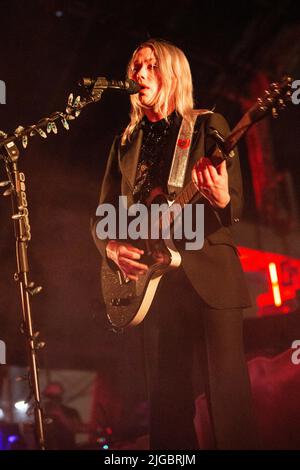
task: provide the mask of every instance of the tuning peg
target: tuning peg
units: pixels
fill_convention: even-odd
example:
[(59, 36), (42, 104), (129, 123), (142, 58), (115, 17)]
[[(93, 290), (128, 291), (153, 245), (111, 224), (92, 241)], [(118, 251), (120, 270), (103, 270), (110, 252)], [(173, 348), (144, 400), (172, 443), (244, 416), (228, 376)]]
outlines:
[(28, 143), (28, 139), (27, 135), (23, 135), (22, 138), (22, 145), (24, 149), (26, 148)]
[(0, 137), (7, 138), (8, 136), (4, 131), (0, 130)]
[(68, 106), (72, 106), (73, 101), (74, 97), (73, 93), (70, 93), (68, 97), (68, 101), (67, 102)]
[(279, 99), (278, 101), (279, 107), (280, 105), (280, 109), (282, 109), (286, 107), (286, 105), (283, 99)]
[(10, 181), (4, 181), (0, 182), (0, 187), (4, 187), (10, 185)]
[(276, 108), (273, 107), (272, 110), (272, 114), (273, 118), (277, 118), (278, 117), (278, 113), (276, 109)]
[(4, 191), (3, 196), (10, 196), (12, 193), (12, 187), (10, 186), (9, 188)]
[(24, 131), (24, 127), (19, 125), (16, 129), (15, 128), (14, 135), (17, 137), (19, 137), (22, 132)]
[(20, 220), (23, 216), (24, 218), (24, 215), (19, 213), (18, 214), (14, 214), (10, 217), (14, 220)]
[(62, 123), (65, 129), (68, 130), (70, 129), (69, 125), (65, 117), (64, 116), (61, 120)]
[(29, 294), (33, 296), (36, 295), (41, 292), (42, 288), (42, 286), (38, 286), (36, 287), (28, 288), (26, 289)]
[[(77, 96), (74, 102), (74, 107), (77, 108), (79, 107), (81, 98), (80, 96)], [(82, 110), (77, 109), (75, 112), (75, 116), (76, 118), (80, 115), (81, 111)]]
[(74, 97), (73, 93), (70, 93), (68, 98), (67, 103), (66, 112), (68, 115), (72, 113), (73, 109), (73, 101)]
[(51, 128), (54, 134), (57, 134), (58, 132), (57, 126), (56, 126), (55, 122), (51, 122)]
[(43, 129), (37, 128), (37, 131), (42, 138), (47, 138), (47, 134), (42, 130)]
[(46, 129), (47, 133), (50, 134), (52, 130), (51, 122), (48, 122)]
[(82, 110), (76, 109), (79, 107), (80, 103), (81, 97), (78, 95), (75, 100), (73, 105), (76, 110), (75, 111), (75, 118), (79, 116), (81, 111)]
[(45, 347), (46, 343), (45, 341), (40, 341), (42, 342), (38, 342), (35, 346), (35, 349), (43, 349)]

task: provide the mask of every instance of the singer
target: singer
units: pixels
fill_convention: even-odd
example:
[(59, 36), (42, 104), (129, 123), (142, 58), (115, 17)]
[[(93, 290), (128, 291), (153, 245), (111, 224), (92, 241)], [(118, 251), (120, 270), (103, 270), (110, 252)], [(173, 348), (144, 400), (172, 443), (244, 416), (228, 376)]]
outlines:
[[(168, 181), (172, 159), (178, 146), (184, 148), (189, 142), (180, 137), (180, 128), (183, 120), (192, 133), (185, 180), (185, 184), (192, 180), (197, 189), (197, 198), (192, 202), (204, 204), (205, 241), (201, 250), (185, 251), (181, 242), (175, 242), (182, 259), (180, 267), (169, 272), (163, 277), (149, 313), (138, 328), (143, 340), (147, 369), (150, 410), (150, 449), (183, 450), (200, 448), (193, 423), (195, 411), (195, 385), (198, 393), (205, 391), (216, 449), (258, 449), (248, 372), (244, 354), (242, 330), (243, 308), (251, 305), (238, 255), (230, 231), (231, 224), (239, 220), (242, 207), (242, 184), (238, 156), (215, 167), (207, 156), (214, 143), (207, 129), (215, 129), (225, 137), (229, 131), (227, 123), (221, 115), (205, 110), (200, 111), (195, 121), (192, 80), (189, 63), (183, 51), (167, 41), (151, 39), (139, 46), (133, 53), (128, 66), (128, 77), (138, 83), (140, 91), (130, 96), (131, 108), (130, 121), (121, 135), (115, 138), (109, 157), (100, 195), (100, 203), (117, 204), (119, 195), (127, 196), (129, 203), (140, 202), (151, 205), (155, 195), (168, 192)], [(143, 250), (136, 247), (130, 241), (97, 239), (96, 228), (99, 217), (95, 217), (92, 230), (95, 242), (102, 256), (118, 268), (133, 282), (149, 269), (143, 259)], [(193, 362), (196, 356), (199, 363)]]

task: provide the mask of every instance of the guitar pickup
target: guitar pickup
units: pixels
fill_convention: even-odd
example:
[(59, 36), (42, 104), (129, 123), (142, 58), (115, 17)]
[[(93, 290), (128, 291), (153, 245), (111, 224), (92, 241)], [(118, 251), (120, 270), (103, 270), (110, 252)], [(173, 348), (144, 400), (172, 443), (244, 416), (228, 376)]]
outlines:
[(111, 305), (114, 306), (128, 306), (130, 304), (131, 300), (131, 298), (130, 297), (127, 297), (123, 298), (115, 298), (111, 300)]

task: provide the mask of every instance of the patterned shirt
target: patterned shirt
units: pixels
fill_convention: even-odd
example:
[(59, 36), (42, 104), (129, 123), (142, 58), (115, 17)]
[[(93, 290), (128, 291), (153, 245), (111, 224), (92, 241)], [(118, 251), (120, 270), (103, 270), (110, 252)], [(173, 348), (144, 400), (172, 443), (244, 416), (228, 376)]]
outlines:
[(143, 130), (143, 138), (134, 190), (134, 196), (135, 202), (145, 202), (153, 189), (160, 186), (166, 194), (167, 192), (167, 185), (171, 163), (178, 134), (181, 122), (181, 118), (174, 111), (168, 118), (168, 120), (163, 119), (156, 122), (150, 122), (145, 115), (142, 121), (141, 126)]

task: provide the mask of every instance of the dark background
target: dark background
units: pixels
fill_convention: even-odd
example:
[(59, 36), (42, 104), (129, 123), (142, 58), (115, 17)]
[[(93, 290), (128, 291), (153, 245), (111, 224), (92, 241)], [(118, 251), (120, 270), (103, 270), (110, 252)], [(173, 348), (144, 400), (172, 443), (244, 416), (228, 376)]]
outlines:
[[(235, 96), (248, 97), (248, 87), (258, 72), (264, 72), (271, 82), (287, 72), (300, 80), (300, 30), (298, 2), (265, 0), (228, 2), (186, 0), (177, 5), (170, 1), (151, 2), (16, 0), (0, 2), (1, 19), (0, 36), (0, 79), (6, 82), (6, 105), (0, 105), (0, 129), (10, 133), (19, 125), (29, 125), (57, 110), (64, 110), (69, 92), (80, 92), (76, 83), (82, 76), (101, 76), (124, 79), (127, 62), (133, 49), (142, 41), (150, 37), (169, 39), (185, 51), (190, 62), (194, 80), (196, 104), (201, 107), (216, 107), (233, 125), (243, 115)], [(33, 299), (34, 322), (48, 345), (41, 355), (41, 366), (52, 368), (110, 368), (116, 366), (129, 338), (133, 364), (140, 359), (135, 358), (136, 334), (130, 330), (125, 337), (119, 337), (108, 332), (100, 296), (99, 270), (100, 258), (93, 244), (89, 230), (89, 219), (96, 209), (100, 183), (112, 138), (126, 125), (129, 109), (128, 97), (119, 92), (105, 92), (101, 102), (87, 107), (67, 132), (59, 123), (59, 135), (52, 134), (47, 141), (34, 136), (26, 150), (21, 150), (19, 169), (25, 172), (32, 234), (29, 250), (31, 277), (44, 288), (41, 294)], [(25, 364), (24, 340), (19, 331), (21, 316), (18, 285), (14, 283), (15, 250), (9, 198), (2, 198), (0, 204), (1, 227), (0, 232), (0, 338), (7, 344), (7, 363), (12, 364)], [(300, 118), (299, 107), (291, 105), (278, 120), (271, 122), (276, 168), (291, 170), (296, 188), (299, 178)], [(245, 144), (240, 145), (245, 186), (246, 199), (245, 220), (255, 220), (254, 200)], [(0, 166), (1, 174), (5, 180), (4, 168)]]

